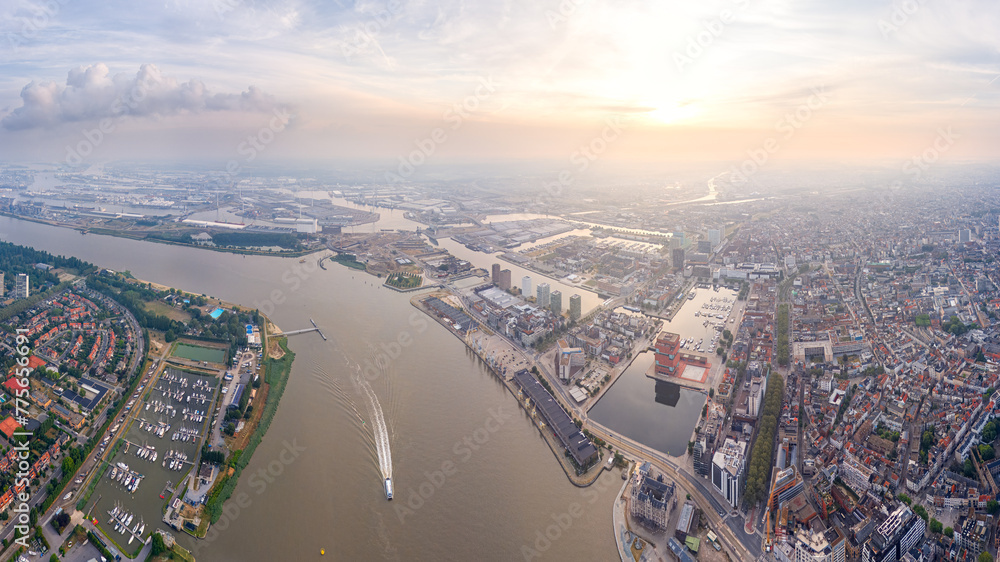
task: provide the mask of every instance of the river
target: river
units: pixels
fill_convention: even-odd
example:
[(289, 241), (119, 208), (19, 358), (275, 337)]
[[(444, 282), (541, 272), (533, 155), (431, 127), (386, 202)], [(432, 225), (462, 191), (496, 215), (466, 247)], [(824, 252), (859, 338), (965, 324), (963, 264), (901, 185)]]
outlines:
[[(200, 249), (83, 234), (78, 231), (0, 217), (0, 239), (65, 255), (72, 255), (108, 268), (131, 271), (136, 277), (260, 308), (285, 330), (306, 328), (313, 317), (331, 340), (325, 343), (314, 333), (290, 337), (290, 348), (298, 354), (282, 403), (267, 435), (243, 475), (224, 516), (203, 542), (175, 533), (200, 561), (319, 559), (320, 548), (333, 560), (522, 560), (525, 547), (536, 549), (544, 559), (616, 559), (610, 509), (621, 483), (617, 472), (604, 474), (594, 487), (579, 490), (568, 481), (545, 442), (508, 392), (454, 336), (410, 306), (409, 296), (379, 287), (377, 279), (343, 267), (314, 268), (314, 261), (261, 256), (246, 257)], [(350, 380), (346, 359), (367, 368), (389, 426), (396, 500), (385, 501), (368, 411)], [(387, 212), (390, 224), (401, 224), (401, 216)]]
[[(511, 281), (514, 286), (520, 287), (525, 276), (531, 277), (534, 289), (541, 283), (549, 283), (551, 290), (562, 292), (563, 311), (569, 311), (569, 298), (575, 294), (581, 295), (581, 309), (584, 316), (601, 304), (603, 300), (595, 292), (574, 284), (543, 275), (499, 258), (506, 252), (500, 251), (489, 254), (468, 249), (464, 245), (450, 238), (439, 238), (438, 242), (440, 247), (445, 249), (458, 258), (467, 261), (478, 267), (490, 272), (493, 263), (500, 263), (503, 268), (512, 270)], [(380, 219), (376, 222), (342, 228), (345, 233), (369, 233), (384, 229), (416, 230), (426, 228), (426, 225), (406, 218), (403, 210), (378, 207), (365, 207), (341, 198), (329, 197), (326, 191), (306, 191), (299, 194), (303, 197), (314, 197), (318, 199), (327, 199), (338, 205), (350, 208), (379, 213)], [(201, 220), (222, 220), (232, 222), (241, 222), (246, 220), (235, 214), (228, 207), (218, 211), (213, 210), (195, 214), (191, 217)], [(540, 239), (524, 247), (530, 248), (568, 236), (588, 236), (590, 231), (581, 229)], [(541, 215), (504, 215), (489, 218), (500, 220), (507, 218), (511, 220), (528, 220), (534, 218), (545, 218)], [(260, 224), (273, 224), (266, 221), (254, 221)]]

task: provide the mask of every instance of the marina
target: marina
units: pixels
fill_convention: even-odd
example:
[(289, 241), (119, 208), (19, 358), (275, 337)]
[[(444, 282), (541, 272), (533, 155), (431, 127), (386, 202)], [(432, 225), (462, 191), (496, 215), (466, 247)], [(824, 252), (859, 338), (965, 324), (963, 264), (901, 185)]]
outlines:
[(129, 528), (135, 518), (135, 514), (116, 504), (108, 513), (110, 517), (109, 522), (117, 533), (121, 534), (128, 537), (128, 544), (131, 545), (137, 538), (142, 544), (143, 540), (142, 537), (146, 528), (145, 522), (141, 517), (135, 521), (135, 527)]
[(179, 494), (183, 498), (208, 422), (218, 379), (167, 366), (134, 410), (135, 416), (129, 420), (129, 425), (94, 494), (97, 499), (90, 502), (83, 511), (90, 514), (107, 513), (111, 518), (97, 523), (98, 528), (126, 553), (140, 547), (148, 535), (162, 519), (164, 505)]
[(107, 474), (110, 481), (119, 485), (118, 487), (127, 491), (133, 495), (136, 491), (140, 483), (144, 479), (143, 475), (130, 469), (128, 465), (122, 462), (120, 462), (116, 465), (109, 468)]
[[(654, 355), (652, 351), (644, 351), (636, 356), (626, 370), (597, 403), (592, 406), (588, 414), (590, 418), (607, 427), (653, 449), (675, 456), (683, 455), (707, 398), (707, 391), (700, 385), (684, 379), (663, 379), (649, 375), (653, 371)], [(711, 311), (715, 314), (729, 314), (737, 294), (729, 289), (712, 290), (704, 287), (692, 289), (688, 295), (695, 298), (685, 300), (681, 309), (672, 320), (665, 322), (662, 332), (672, 332), (680, 335), (684, 352), (706, 356), (712, 362), (709, 371), (714, 373), (720, 359), (715, 353), (716, 338), (721, 331), (716, 330), (720, 321), (708, 322), (702, 316), (702, 310)], [(712, 375), (707, 375), (708, 383), (712, 382)], [(668, 426), (671, 431), (661, 431)]]

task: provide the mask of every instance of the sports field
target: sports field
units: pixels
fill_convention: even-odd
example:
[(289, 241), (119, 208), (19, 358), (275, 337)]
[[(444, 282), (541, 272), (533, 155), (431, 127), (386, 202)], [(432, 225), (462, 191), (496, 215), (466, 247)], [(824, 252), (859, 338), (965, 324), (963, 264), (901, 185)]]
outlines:
[(179, 344), (173, 352), (173, 356), (196, 361), (206, 361), (214, 363), (225, 363), (226, 357), (226, 351), (222, 349), (216, 349), (186, 344)]

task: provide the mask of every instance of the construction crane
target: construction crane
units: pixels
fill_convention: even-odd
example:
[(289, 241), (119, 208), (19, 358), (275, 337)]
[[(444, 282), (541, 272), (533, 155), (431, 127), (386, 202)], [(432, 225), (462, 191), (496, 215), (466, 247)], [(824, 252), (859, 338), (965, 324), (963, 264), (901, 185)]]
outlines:
[[(773, 548), (773, 541), (771, 535), (770, 508), (768, 504), (765, 515), (764, 537), (765, 535), (764, 546), (765, 552), (770, 553)], [(768, 498), (768, 503), (770, 502), (770, 498)]]
[(772, 469), (772, 474), (769, 492), (767, 498), (765, 517), (764, 534), (765, 540), (764, 542), (765, 552), (770, 553), (773, 549), (773, 542), (771, 530), (772, 530), (770, 518), (771, 504), (774, 491), (774, 487), (777, 479), (775, 476), (776, 473)]

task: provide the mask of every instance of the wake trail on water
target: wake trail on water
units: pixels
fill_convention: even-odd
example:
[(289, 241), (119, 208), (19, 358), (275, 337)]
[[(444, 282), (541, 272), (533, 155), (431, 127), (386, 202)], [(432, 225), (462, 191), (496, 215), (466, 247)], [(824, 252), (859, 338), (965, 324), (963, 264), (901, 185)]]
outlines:
[(389, 434), (380, 403), (377, 396), (368, 381), (364, 379), (359, 369), (353, 379), (361, 394), (366, 400), (372, 422), (371, 426), (375, 439), (380, 470), (384, 478), (392, 478), (392, 464)]
[(343, 409), (348, 416), (356, 421), (359, 428), (364, 420), (357, 408), (355, 401), (351, 398), (350, 394), (343, 389), (339, 381), (335, 378), (320, 365), (314, 365), (313, 373), (316, 380), (327, 392)]
[[(356, 391), (362, 398), (368, 411), (369, 423), (366, 424), (351, 399), (332, 381), (327, 386), (333, 393), (336, 399), (347, 405), (348, 403), (358, 419), (362, 420), (362, 427), (370, 426), (372, 434), (363, 430), (366, 436), (371, 435), (374, 441), (366, 440), (369, 444), (374, 444), (374, 451), (383, 479), (392, 477), (392, 468), (390, 434), (389, 428), (386, 422), (381, 404), (376, 393), (367, 379), (361, 364), (351, 360), (340, 345), (336, 345), (348, 371), (353, 373), (349, 377)], [(388, 373), (389, 365), (381, 361), (375, 361), (377, 379), (382, 380), (385, 387), (389, 388)], [(369, 346), (369, 356), (373, 355), (373, 347)], [(340, 343), (334, 340), (335, 345)]]
[(384, 413), (388, 420), (390, 435), (395, 435), (394, 428), (392, 421), (397, 419), (398, 402), (395, 398), (392, 381), (395, 370), (393, 367), (393, 361), (384, 361), (384, 355), (374, 345), (369, 344), (369, 350), (368, 364), (376, 368), (375, 378), (371, 379), (365, 376), (366, 380), (378, 387), (385, 403), (384, 409)]
[[(344, 389), (340, 381), (320, 365), (316, 364), (313, 367), (313, 376), (325, 392), (329, 396), (341, 407), (342, 411), (347, 417), (349, 426), (356, 434), (367, 451), (373, 465), (378, 466), (378, 448), (374, 437), (367, 427), (368, 423), (366, 419), (358, 409), (357, 402), (349, 391)], [(352, 371), (350, 362), (345, 359), (345, 367)]]

